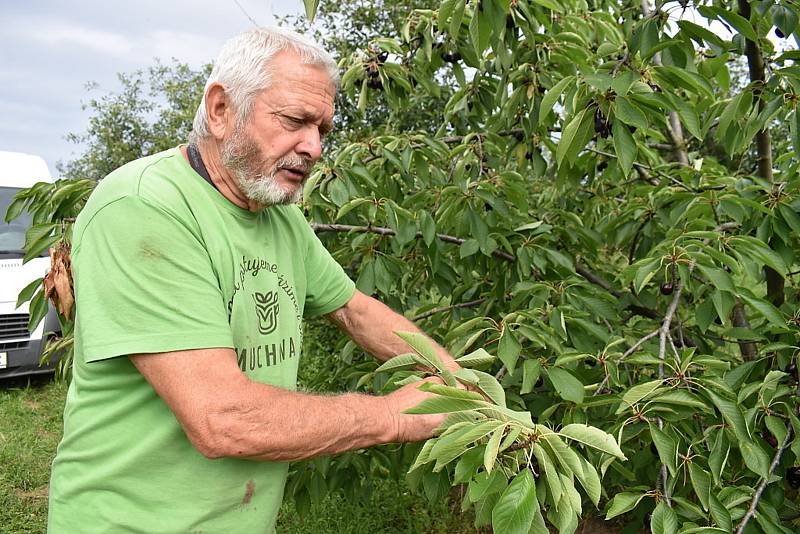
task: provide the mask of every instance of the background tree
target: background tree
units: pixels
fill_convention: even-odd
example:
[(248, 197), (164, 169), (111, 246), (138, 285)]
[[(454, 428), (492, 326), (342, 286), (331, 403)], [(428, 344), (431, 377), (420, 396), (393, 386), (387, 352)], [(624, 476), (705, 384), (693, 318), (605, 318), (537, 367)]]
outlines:
[[(474, 369), (452, 378), (439, 370), (421, 341), (412, 339), (416, 352), (378, 370), (348, 343), (342, 350), (343, 365), (330, 373), (347, 384), (377, 392), (390, 391), (421, 366), (449, 381), (471, 382), (475, 393), (439, 387), (435, 400), (417, 409), (452, 413), (439, 436), (423, 445), (374, 449), (296, 465), (287, 491), (301, 504), (341, 487), (355, 497), (368, 489), (369, 476), (404, 474), (433, 500), (442, 497), (453, 484), (465, 484), (464, 507), (474, 507), (477, 524), (492, 524), (498, 532), (547, 532), (545, 521), (561, 532), (575, 532), (580, 516), (604, 515), (636, 529), (648, 520), (653, 532), (795, 532), (800, 514), (795, 497), (800, 480), (797, 358), (800, 344), (797, 276), (800, 227), (797, 168), (799, 150), (797, 9), (794, 3), (744, 0), (689, 4), (708, 22), (716, 21), (731, 30), (731, 40), (678, 16), (687, 5), (575, 0), (447, 0), (436, 6), (410, 9), (400, 25), (388, 9), (375, 13), (375, 33), (358, 34), (359, 7), (345, 3), (341, 41), (343, 132), (305, 186), (305, 208), (316, 229), (363, 290), (406, 312)], [(33, 193), (24, 201), (54, 221), (61, 219)], [(319, 25), (335, 19), (340, 8), (323, 3)], [(745, 81), (736, 84), (736, 64), (747, 64)], [(769, 36), (788, 37), (778, 51)]]

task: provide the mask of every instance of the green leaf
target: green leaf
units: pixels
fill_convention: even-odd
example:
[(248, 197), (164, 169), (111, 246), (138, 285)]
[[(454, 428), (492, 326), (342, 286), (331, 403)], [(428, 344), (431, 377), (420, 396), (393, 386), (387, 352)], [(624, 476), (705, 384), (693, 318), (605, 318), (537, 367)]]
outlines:
[(708, 462), (715, 485), (719, 486), (721, 484), (722, 474), (728, 458), (730, 449), (730, 444), (724, 429), (718, 429), (716, 437), (708, 458)]
[(695, 463), (689, 463), (688, 466), (690, 478), (693, 487), (697, 496), (700, 501), (702, 506), (705, 511), (709, 511), (709, 498), (711, 487), (711, 478), (709, 474)]
[(459, 33), (462, 23), (466, 5), (466, 1), (457, 0), (454, 7), (453, 14), (450, 20), (448, 27), (449, 34), (454, 38), (458, 37)]
[(541, 365), (538, 360), (526, 359), (523, 363), (523, 379), (520, 394), (524, 395), (532, 391), (541, 374)]
[(790, 206), (786, 204), (782, 203), (777, 206), (779, 212), (786, 223), (792, 230), (796, 234), (800, 235), (800, 215)]
[(565, 159), (572, 165), (579, 151), (584, 148), (591, 136), (594, 119), (594, 105), (590, 107), (579, 111), (564, 128), (556, 150), (556, 159), (559, 166), (561, 166)]
[(507, 425), (504, 424), (494, 430), (485, 448), (483, 459), (486, 472), (491, 472), (494, 466), (499, 450), (502, 439)]
[(596, 469), (590, 462), (581, 456), (578, 457), (583, 466), (583, 473), (575, 473), (575, 474), (593, 504), (597, 507), (601, 496), (602, 488), (600, 479)]
[(660, 403), (671, 404), (693, 408), (703, 411), (710, 414), (713, 410), (708, 404), (704, 402), (697, 396), (683, 389), (672, 389), (656, 395), (650, 400)]
[(547, 375), (558, 393), (563, 399), (579, 404), (583, 402), (585, 392), (583, 384), (568, 371), (560, 368), (553, 367), (546, 370)]
[(31, 299), (34, 293), (38, 288), (42, 287), (43, 278), (40, 277), (36, 279), (23, 288), (20, 292), (15, 307), (18, 308), (25, 302)]
[(518, 227), (514, 229), (515, 232), (519, 232), (527, 230), (533, 230), (540, 227), (543, 223), (543, 221), (533, 221), (535, 222), (528, 223)]
[(513, 375), (519, 355), (522, 347), (510, 327), (506, 326), (503, 330), (498, 345), (497, 354), (499, 359), (502, 361), (508, 371), (509, 375)]
[(492, 28), (491, 20), (480, 9), (476, 9), (469, 24), (469, 33), (473, 47), (477, 56), (480, 58), (487, 47), (491, 36)]
[(28, 330), (32, 332), (45, 317), (49, 309), (48, 302), (44, 294), (44, 290), (40, 289), (34, 296), (31, 301), (29, 307), (29, 315)]
[(731, 276), (725, 271), (718, 268), (706, 266), (701, 264), (697, 264), (697, 268), (706, 276), (717, 289), (732, 292), (732, 293), (736, 291)]
[(677, 453), (678, 443), (668, 433), (658, 428), (659, 427), (651, 422), (649, 426), (652, 439), (656, 447), (661, 463), (667, 466), (672, 477), (677, 476)]
[(430, 451), (430, 460), (436, 460), (436, 465), (433, 471), (438, 471), (446, 465), (466, 452), (469, 444), (481, 439), (490, 433), (500, 425), (505, 425), (496, 421), (489, 420), (474, 424), (467, 423), (451, 432), (444, 434), (436, 440), (436, 443)]
[(459, 254), (462, 259), (473, 255), (480, 250), (480, 243), (475, 239), (468, 239), (460, 245), (459, 250)]
[(414, 369), (418, 364), (417, 358), (412, 354), (402, 354), (394, 357), (384, 363), (376, 369), (376, 372), (383, 372), (407, 369)]
[(492, 512), (492, 525), (494, 532), (506, 534), (528, 534), (534, 519), (535, 514), (539, 507), (536, 497), (535, 482), (530, 469), (523, 469), (514, 479), (501, 495)]
[(448, 386), (428, 381), (422, 381), (417, 389), (422, 391), (439, 395), (449, 398), (462, 399), (468, 399), (480, 401), (484, 400), (483, 396), (478, 393), (455, 387)]
[(539, 124), (542, 124), (565, 89), (569, 84), (573, 84), (576, 80), (575, 76), (567, 76), (554, 85), (545, 95), (542, 99), (539, 109)]
[(751, 439), (743, 415), (737, 403), (722, 398), (713, 392), (707, 389), (707, 394), (712, 402), (720, 412), (724, 420), (733, 430), (737, 438), (742, 442), (749, 442)]
[(463, 399), (452, 399), (439, 396), (425, 399), (416, 406), (403, 412), (407, 414), (429, 414), (450, 413), (463, 411), (474, 410), (487, 406), (487, 402)]
[(769, 470), (770, 460), (767, 454), (760, 445), (750, 440), (739, 442), (739, 447), (745, 464), (749, 469), (764, 479), (769, 478)]
[(318, 8), (319, 0), (303, 0), (306, 15), (309, 20), (313, 22)]
[(664, 383), (663, 379), (656, 380), (637, 385), (629, 389), (625, 393), (622, 398), (622, 402), (615, 413), (617, 415), (622, 413), (657, 390)]
[(728, 241), (729, 247), (734, 250), (745, 251), (748, 255), (754, 259), (762, 262), (778, 272), (782, 276), (786, 276), (787, 268), (783, 258), (762, 241), (752, 236), (739, 235), (731, 237)]
[(444, 365), (435, 350), (431, 341), (424, 334), (413, 332), (407, 332), (395, 331), (394, 333), (409, 345), (415, 351), (429, 363), (431, 367), (441, 373), (444, 369)]
[(492, 375), (481, 371), (473, 370), (473, 372), (478, 378), (477, 387), (493, 402), (500, 407), (506, 407), (505, 391), (496, 378)]
[(771, 8), (773, 25), (777, 26), (785, 36), (791, 36), (795, 31), (798, 24), (798, 15), (791, 7), (782, 5), (773, 5)]
[(491, 363), (495, 360), (495, 357), (490, 354), (483, 348), (478, 349), (454, 360), (463, 367), (476, 367)]
[(758, 42), (758, 37), (755, 31), (749, 21), (737, 13), (720, 8), (714, 7), (712, 10), (746, 38), (754, 42)]
[(709, 506), (712, 518), (719, 527), (728, 532), (731, 532), (733, 526), (730, 513), (726, 507), (722, 504), (716, 495), (712, 492), (709, 496)]
[(627, 176), (630, 172), (637, 154), (637, 146), (628, 128), (621, 121), (614, 121), (612, 127), (613, 143), (617, 157), (624, 175)]
[(626, 458), (613, 436), (597, 428), (582, 424), (574, 423), (565, 426), (559, 431), (559, 435), (566, 437), (583, 444), (619, 458), (625, 460)]
[(543, 447), (536, 443), (532, 443), (531, 449), (536, 459), (540, 469), (541, 475), (544, 476), (552, 501), (557, 505), (561, 499), (563, 489), (555, 464)]
[(646, 115), (634, 104), (630, 100), (625, 97), (618, 97), (615, 101), (615, 116), (621, 121), (630, 126), (644, 130), (648, 129), (648, 123)]
[(427, 246), (431, 246), (436, 237), (436, 226), (434, 220), (428, 212), (423, 210), (420, 214), (420, 228), (424, 241)]
[(615, 495), (611, 502), (605, 519), (608, 520), (634, 509), (646, 494), (639, 492), (623, 492)]
[(756, 310), (770, 323), (781, 328), (786, 328), (786, 321), (781, 312), (777, 308), (767, 301), (749, 296), (746, 294), (742, 293), (738, 296), (750, 306)]
[(660, 268), (663, 260), (660, 258), (654, 258), (640, 262), (637, 262), (638, 267), (633, 282), (634, 286), (634, 290), (637, 294), (641, 292), (642, 289), (658, 271)]
[(24, 208), (28, 201), (28, 199), (20, 197), (17, 195), (15, 195), (14, 199), (9, 206), (5, 212), (3, 220), (8, 223), (20, 216), (22, 213)]
[(677, 515), (674, 510), (667, 505), (665, 501), (661, 500), (657, 505), (651, 516), (651, 528), (652, 534), (677, 534), (680, 525), (678, 519)]

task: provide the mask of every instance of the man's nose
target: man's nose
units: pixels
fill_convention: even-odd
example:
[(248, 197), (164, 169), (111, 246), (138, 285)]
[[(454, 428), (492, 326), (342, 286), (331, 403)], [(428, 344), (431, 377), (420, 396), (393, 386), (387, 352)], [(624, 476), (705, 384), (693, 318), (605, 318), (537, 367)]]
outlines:
[(303, 136), (296, 148), (298, 154), (309, 158), (316, 162), (320, 159), (322, 151), (321, 140), (321, 136), (316, 126), (313, 125), (303, 130)]

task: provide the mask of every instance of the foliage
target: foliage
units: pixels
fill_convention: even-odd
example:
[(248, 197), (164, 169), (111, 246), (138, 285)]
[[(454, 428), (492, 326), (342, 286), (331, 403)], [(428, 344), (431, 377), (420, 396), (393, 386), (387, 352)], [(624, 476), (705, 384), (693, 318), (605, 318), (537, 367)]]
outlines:
[[(358, 52), (343, 60), (345, 91), (366, 110), (377, 93), (396, 109), (408, 109), (407, 95), (421, 86), (433, 96), (452, 90), (435, 137), (415, 131), (382, 132), (340, 148), (306, 185), (306, 201), (318, 232), (348, 232), (329, 239), (330, 248), (358, 279), (359, 288), (417, 316), (459, 356), (481, 346), (500, 359), (484, 369), (499, 376), (510, 406), (536, 414), (535, 423), (556, 432), (586, 422), (616, 436), (629, 461), (603, 467), (603, 457), (587, 449), (587, 460), (600, 468), (606, 517), (622, 515), (635, 524), (651, 513), (655, 532), (704, 527), (728, 531), (742, 525), (768, 532), (788, 531), (779, 518), (797, 511), (784, 481), (799, 455), (796, 385), (798, 333), (796, 253), (800, 231), (797, 168), (797, 50), (777, 51), (766, 34), (793, 34), (798, 18), (791, 5), (762, 2), (697, 6), (701, 16), (732, 28), (730, 41), (686, 20), (669, 22), (666, 10), (641, 11), (639, 4), (486, 0), (465, 2), (449, 0), (437, 10), (417, 9), (410, 14), (401, 36), (373, 39), (388, 58), (379, 68), (381, 89), (369, 87), (370, 66)], [(490, 429), (480, 436), (459, 436), (482, 426), (455, 424), (423, 447), (412, 474), (430, 488), (465, 482), (472, 489), (477, 520), (505, 527), (507, 502), (515, 502), (520, 531), (541, 528), (536, 515), (521, 514), (532, 493), (547, 520), (564, 533), (576, 528), (571, 513), (586, 509), (573, 492), (580, 468), (554, 475), (546, 466), (561, 459), (535, 456), (507, 469), (488, 495), (479, 492), (494, 471), (482, 458), (497, 440)], [(740, 56), (752, 77), (733, 92), (728, 63)], [(459, 454), (428, 463), (426, 457), (444, 438)], [(381, 392), (390, 380), (378, 373), (361, 380)], [(770, 131), (788, 123), (791, 135), (769, 137)], [(536, 484), (528, 484), (526, 466), (535, 474)]]
[[(446, 0), (434, 8), (410, 10), (405, 23), (342, 52), (343, 100), (353, 118), (305, 186), (305, 206), (314, 226), (363, 290), (404, 311), (482, 374), (485, 388), (432, 390), (437, 399), (418, 409), (453, 412), (437, 437), (424, 444), (395, 449), (385, 447), (302, 464), (286, 491), (300, 502), (310, 502), (337, 488), (357, 496), (366, 477), (402, 474), (411, 463), (410, 477), (432, 501), (445, 496), (453, 484), (466, 484), (464, 507), (474, 508), (476, 521), (504, 532), (546, 532), (545, 521), (561, 532), (575, 532), (579, 516), (603, 515), (639, 527), (648, 519), (653, 532), (792, 532), (796, 526), (800, 455), (797, 362), (799, 347), (798, 275), (800, 132), (798, 50), (786, 39), (777, 50), (770, 36), (790, 36), (798, 42), (795, 4), (748, 0), (690, 4), (706, 22), (715, 21), (732, 30), (730, 40), (680, 17), (683, 6), (595, 0)], [(350, 343), (341, 351), (344, 364), (356, 363), (342, 378), (379, 394), (393, 389), (412, 370), (368, 368)], [(747, 64), (747, 80), (733, 80), (730, 65)], [(394, 363), (422, 363), (412, 355)]]

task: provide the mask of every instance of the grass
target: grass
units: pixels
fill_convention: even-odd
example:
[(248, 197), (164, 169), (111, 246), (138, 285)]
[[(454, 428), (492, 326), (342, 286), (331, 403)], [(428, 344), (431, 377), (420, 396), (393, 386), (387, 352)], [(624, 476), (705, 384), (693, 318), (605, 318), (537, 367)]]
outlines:
[[(0, 381), (0, 533), (41, 533), (46, 531), (47, 507), (47, 493), (50, 465), (62, 432), (62, 413), (67, 387), (49, 377)], [(306, 514), (298, 514), (291, 502), (285, 503), (280, 512), (277, 531), (282, 534), (359, 533), (474, 533), (471, 515), (462, 515), (451, 511), (447, 502), (431, 504), (422, 497), (411, 494), (402, 482), (387, 480), (378, 484), (371, 500), (365, 503), (353, 503), (336, 494), (330, 495)]]
[(27, 379), (16, 379), (0, 381), (0, 531), (14, 533), (39, 533), (45, 531), (47, 512), (47, 490), (51, 462), (62, 432), (62, 415), (67, 386), (53, 381), (50, 376)]

